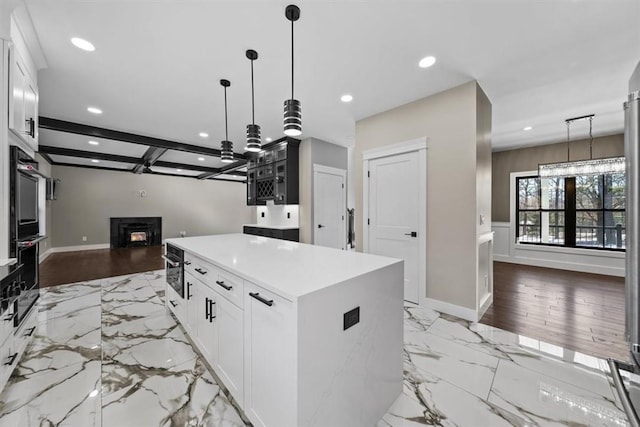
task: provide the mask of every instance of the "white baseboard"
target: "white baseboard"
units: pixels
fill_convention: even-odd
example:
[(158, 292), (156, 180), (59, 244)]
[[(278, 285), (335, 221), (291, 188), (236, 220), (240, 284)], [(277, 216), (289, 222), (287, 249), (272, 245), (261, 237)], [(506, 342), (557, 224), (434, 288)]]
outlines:
[(430, 298), (425, 298), (423, 302), (425, 306), (440, 312), (461, 318), (469, 321), (476, 322), (479, 320), (478, 314), (475, 310), (457, 305), (437, 300)]
[(110, 249), (110, 244), (107, 243), (105, 244), (82, 245), (76, 246), (58, 247), (50, 248), (48, 252), (54, 253), (65, 252), (84, 251), (89, 250), (106, 249)]
[(39, 263), (41, 263), (48, 258), (49, 254), (50, 256), (53, 252), (52, 248), (49, 248), (48, 250), (43, 253), (39, 255)]
[(493, 293), (488, 293), (484, 298), (480, 305), (480, 308), (477, 316), (479, 321), (486, 312), (493, 302)]
[(494, 261), (527, 265), (548, 268), (587, 273), (598, 274), (620, 277), (625, 277), (625, 268), (621, 268), (592, 264), (559, 261), (520, 257), (511, 257), (498, 255), (494, 255)]

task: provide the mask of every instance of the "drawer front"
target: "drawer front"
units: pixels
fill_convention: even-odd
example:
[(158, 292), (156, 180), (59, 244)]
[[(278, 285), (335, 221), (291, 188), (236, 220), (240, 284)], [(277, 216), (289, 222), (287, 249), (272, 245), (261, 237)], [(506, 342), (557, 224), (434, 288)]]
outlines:
[(195, 273), (195, 269), (197, 265), (195, 261), (197, 258), (192, 255), (185, 252), (184, 255), (184, 268), (185, 272), (189, 272), (189, 273), (193, 274)]
[(15, 309), (14, 302), (11, 302), (10, 306), (2, 315), (0, 319), (0, 343), (7, 339), (8, 336), (13, 335), (14, 331), (14, 323)]
[(203, 260), (199, 258), (194, 257), (192, 265), (189, 267), (194, 267), (189, 272), (192, 276), (204, 283), (209, 283), (215, 281), (216, 271), (214, 266)]
[(21, 354), (32, 339), (35, 334), (36, 325), (37, 321), (37, 314), (38, 310), (35, 304), (30, 310), (30, 312), (24, 320), (19, 330), (16, 331), (14, 338), (14, 345), (15, 351)]
[(243, 280), (239, 277), (222, 269), (218, 269), (217, 278), (215, 282), (214, 289), (220, 294), (226, 298), (235, 305), (243, 309), (243, 298), (244, 284)]
[(169, 309), (176, 317), (181, 324), (184, 324), (185, 320), (186, 309), (186, 305), (184, 299), (179, 296), (179, 295), (171, 286), (167, 285), (166, 288), (166, 305)]
[(18, 360), (18, 356), (15, 350), (14, 339), (13, 335), (11, 333), (4, 341), (0, 347), (0, 390), (4, 387), (13, 370), (17, 366)]

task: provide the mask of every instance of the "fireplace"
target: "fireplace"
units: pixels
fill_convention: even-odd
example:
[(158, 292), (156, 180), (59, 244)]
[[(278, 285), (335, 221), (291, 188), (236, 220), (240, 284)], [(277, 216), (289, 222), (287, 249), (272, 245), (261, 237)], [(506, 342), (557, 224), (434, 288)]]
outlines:
[(161, 217), (123, 217), (121, 218), (111, 218), (110, 234), (111, 234), (110, 245), (111, 249), (157, 245), (162, 244), (161, 225)]

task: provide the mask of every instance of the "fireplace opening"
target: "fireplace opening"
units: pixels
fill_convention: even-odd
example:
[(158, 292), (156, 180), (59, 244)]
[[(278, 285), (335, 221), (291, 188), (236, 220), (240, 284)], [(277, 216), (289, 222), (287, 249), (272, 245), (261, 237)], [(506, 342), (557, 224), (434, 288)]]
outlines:
[(111, 218), (111, 249), (121, 248), (160, 245), (162, 241), (161, 232), (161, 217), (129, 217), (125, 218)]

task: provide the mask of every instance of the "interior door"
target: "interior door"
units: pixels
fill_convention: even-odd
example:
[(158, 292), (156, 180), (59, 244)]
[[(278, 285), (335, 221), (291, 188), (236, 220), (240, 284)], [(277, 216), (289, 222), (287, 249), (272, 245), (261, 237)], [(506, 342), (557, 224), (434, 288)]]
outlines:
[(419, 208), (418, 204), (420, 187), (419, 176), (419, 155), (417, 151), (370, 160), (369, 168), (369, 253), (398, 258), (404, 260), (404, 299), (418, 304), (419, 292), (419, 241), (418, 237), (419, 223)]
[(314, 244), (322, 246), (325, 246), (344, 250), (346, 245), (346, 171), (339, 169), (324, 167), (320, 168), (316, 166), (314, 169)]

